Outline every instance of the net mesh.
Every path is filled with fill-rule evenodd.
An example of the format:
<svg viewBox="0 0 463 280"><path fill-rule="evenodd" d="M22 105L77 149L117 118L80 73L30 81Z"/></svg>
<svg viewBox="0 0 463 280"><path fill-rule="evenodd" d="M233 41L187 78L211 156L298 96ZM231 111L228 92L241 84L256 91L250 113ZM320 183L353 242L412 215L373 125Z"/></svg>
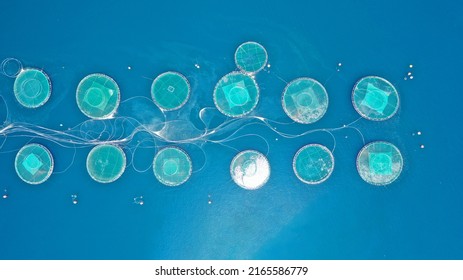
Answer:
<svg viewBox="0 0 463 280"><path fill-rule="evenodd" d="M40 184L46 181L51 175L53 171L54 165L53 158L49 150L45 147L39 144L29 144L20 149L16 156L15 161L15 169L18 176L25 182L31 184Z"/></svg>
<svg viewBox="0 0 463 280"><path fill-rule="evenodd" d="M41 106L45 104L49 99L51 95L51 88L52 90L51 82L49 78L46 73L41 70L30 68L26 68L21 71L16 77L14 84L14 92L16 99L19 103L25 107L30 108L36 108Z"/></svg>
<svg viewBox="0 0 463 280"><path fill-rule="evenodd" d="M176 186L180 185L184 183L188 180L191 175L192 171L192 163L190 158L187 153L180 149L175 147L168 147L159 151L154 158L153 163L153 171L156 178L163 184L169 186Z"/></svg>
<svg viewBox="0 0 463 280"><path fill-rule="evenodd" d="M157 106L163 110L167 111L174 110L181 108L187 101L189 97L190 93L190 86L188 80L184 76L179 73L173 72L167 72L160 75L154 80L151 88L151 92L152 98L154 102Z"/></svg>
<svg viewBox="0 0 463 280"><path fill-rule="evenodd" d="M294 157L293 162L293 169L297 177L303 182L309 184L317 184L327 180L330 176L334 168L334 158L331 152L324 146L317 144L310 144L303 147L298 151Z"/></svg>
<svg viewBox="0 0 463 280"><path fill-rule="evenodd" d="M353 106L358 113L364 118L375 121L381 121L389 119L395 115L399 106L399 96L397 91L391 83L383 78L374 76L368 76L359 80L354 87L352 97Z"/></svg>
<svg viewBox="0 0 463 280"><path fill-rule="evenodd" d="M362 148L357 157L357 170L362 179L367 182L374 185L386 185L391 183L399 177L403 167L403 159L401 154L397 147L390 143L381 141L368 144Z"/></svg>
<svg viewBox="0 0 463 280"><path fill-rule="evenodd" d="M215 105L219 111L225 115L233 117L239 117L250 113L257 105L259 97L259 89L257 84L253 78L240 72L233 72L224 76L217 84L214 90L214 94L213 96Z"/></svg>
<svg viewBox="0 0 463 280"><path fill-rule="evenodd" d="M237 49L235 53L235 62L238 68L243 71L250 73L254 73L258 72L264 68L267 63L268 57L266 50L263 46L255 42L247 42L240 45Z"/></svg>
<svg viewBox="0 0 463 280"><path fill-rule="evenodd" d="M91 74L82 79L77 88L76 97L79 109L88 117L96 119L104 119L112 116L119 106L120 98L120 91L116 82L110 77L103 74Z"/></svg>
<svg viewBox="0 0 463 280"><path fill-rule="evenodd" d="M329 101L327 92L323 85L314 79L306 78L299 78L289 83L283 91L282 100L282 105L285 112L290 118L296 122L306 124L313 123L321 119L327 111Z"/></svg>
<svg viewBox="0 0 463 280"><path fill-rule="evenodd" d="M104 145L99 145L93 148L88 155L87 160L87 170L91 178L98 182L103 183L108 183L116 181L124 172L126 167L126 157L124 151L119 147L114 145L106 144L102 144Z"/></svg>

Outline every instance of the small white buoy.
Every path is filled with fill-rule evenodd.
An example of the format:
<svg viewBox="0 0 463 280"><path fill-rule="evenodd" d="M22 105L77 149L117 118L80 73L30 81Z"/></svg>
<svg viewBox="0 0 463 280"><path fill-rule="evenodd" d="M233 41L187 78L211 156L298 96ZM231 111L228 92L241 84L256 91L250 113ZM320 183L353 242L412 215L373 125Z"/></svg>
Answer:
<svg viewBox="0 0 463 280"><path fill-rule="evenodd" d="M267 68L270 68L271 66L269 62L267 65Z"/></svg>
<svg viewBox="0 0 463 280"><path fill-rule="evenodd" d="M127 69L130 70L131 70L131 66L128 66Z"/></svg>
<svg viewBox="0 0 463 280"><path fill-rule="evenodd" d="M200 65L198 64L193 65L198 69L200 69Z"/></svg>
<svg viewBox="0 0 463 280"><path fill-rule="evenodd" d="M72 202L74 205L78 204L78 198L77 200L78 196L77 194L72 194L71 196Z"/></svg>
<svg viewBox="0 0 463 280"><path fill-rule="evenodd" d="M410 75L410 79L413 79L415 77L411 76Z"/></svg>
<svg viewBox="0 0 463 280"><path fill-rule="evenodd" d="M413 68L413 65L411 64L410 63L409 68Z"/></svg>
<svg viewBox="0 0 463 280"><path fill-rule="evenodd" d="M423 144L419 147L422 149L424 149L425 146Z"/></svg>
<svg viewBox="0 0 463 280"><path fill-rule="evenodd" d="M418 130L417 135L421 135L422 134L420 130L419 132Z"/></svg>
<svg viewBox="0 0 463 280"><path fill-rule="evenodd" d="M140 197L134 197L133 200L134 203L140 205L144 205L144 203L143 196L138 196Z"/></svg>
<svg viewBox="0 0 463 280"><path fill-rule="evenodd" d="M408 72L408 76L411 76L413 74L410 72Z"/></svg>
<svg viewBox="0 0 463 280"><path fill-rule="evenodd" d="M4 199L8 198L8 195L7 194L3 194L2 198Z"/></svg>

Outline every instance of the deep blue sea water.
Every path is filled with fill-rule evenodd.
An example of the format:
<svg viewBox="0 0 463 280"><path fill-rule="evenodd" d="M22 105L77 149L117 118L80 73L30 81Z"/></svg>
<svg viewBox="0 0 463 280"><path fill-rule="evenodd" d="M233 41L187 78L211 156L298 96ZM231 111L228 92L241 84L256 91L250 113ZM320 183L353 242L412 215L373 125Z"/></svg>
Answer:
<svg viewBox="0 0 463 280"><path fill-rule="evenodd" d="M0 102L0 122L18 128L15 133L0 134L0 191L7 190L9 198L0 200L0 259L463 259L463 193L461 107L463 100L460 83L463 64L463 19L460 14L463 7L458 1L191 1L3 1L0 5L0 61L10 56L19 59L25 67L42 68L54 83L52 97L45 106L34 110L25 110L12 98L13 79L0 75L0 94L6 102ZM136 133L134 140L122 144L130 163L122 177L112 184L98 184L89 177L85 168L85 158L93 145L71 145L72 140L57 132L33 137L21 130L20 123L38 132L41 126L57 131L97 134L103 127L102 122L89 122L76 106L75 93L79 81L87 74L98 72L114 77L121 89L122 103L116 117L132 117L151 127L162 125L163 120L149 101L134 96L148 96L152 80L163 71L174 70L183 73L190 81L193 91L185 107L166 116L168 120L181 120L169 134L189 139L202 124L197 120L200 109L214 106L212 92L217 81L224 75L236 69L232 55L238 45L249 40L257 41L267 48L271 67L256 76L261 92L259 104L251 115L281 122L291 122L281 107L281 94L288 81L303 76L315 78L325 85L330 99L328 111L320 121L311 125L279 125L278 129L295 135L316 129L341 127L360 118L350 103L352 87L359 78L368 75L382 76L392 82L400 92L401 106L397 115L386 122L373 122L362 119L353 124L361 133L349 128L334 131L336 164L332 176L321 185L309 186L298 181L292 170L292 157L298 149L307 143L319 143L334 149L334 139L326 132L316 132L292 139L285 139L267 127L249 119L250 126L239 125L223 131L205 142L180 144L191 156L196 169L188 182L176 188L165 187L156 180L149 168L154 154L164 143L151 141L148 133ZM374 187L362 181L356 170L355 157L363 145L361 134L366 141L385 140L396 144L404 156L404 169L399 179L388 187ZM30 141L45 144L55 156L55 172L46 183L36 186L27 185L16 176L13 164L16 151ZM259 191L246 191L235 185L229 175L230 160L238 153L234 150L255 149L267 154L272 170L269 182ZM130 136L130 130L120 133L121 125L110 121L103 124L115 131L113 138ZM210 121L212 126L225 120L217 113ZM236 130L239 138L231 141L221 141ZM134 198L143 196L144 205L134 204ZM72 194L77 194L79 203L72 205ZM404 80L410 70L414 79Z"/></svg>

